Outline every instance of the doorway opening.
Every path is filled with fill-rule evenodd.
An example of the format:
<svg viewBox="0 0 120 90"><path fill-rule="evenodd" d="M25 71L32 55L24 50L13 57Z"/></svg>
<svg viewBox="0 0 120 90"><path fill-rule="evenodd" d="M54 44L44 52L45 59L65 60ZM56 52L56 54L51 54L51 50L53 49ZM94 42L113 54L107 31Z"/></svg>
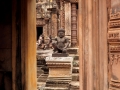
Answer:
<svg viewBox="0 0 120 90"><path fill-rule="evenodd" d="M37 29L37 41L39 37L42 33L43 35L43 27L39 27L35 28Z"/></svg>

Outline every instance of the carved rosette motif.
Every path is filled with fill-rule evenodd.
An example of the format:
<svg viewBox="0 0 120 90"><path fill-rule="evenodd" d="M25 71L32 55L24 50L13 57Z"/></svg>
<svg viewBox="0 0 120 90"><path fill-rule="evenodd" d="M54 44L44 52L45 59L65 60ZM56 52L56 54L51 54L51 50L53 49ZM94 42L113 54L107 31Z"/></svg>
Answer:
<svg viewBox="0 0 120 90"><path fill-rule="evenodd" d="M119 72L120 64L120 12L115 12L117 13L110 13L110 20L108 24L108 42L109 46L108 44L109 48L109 77L110 75L109 80L109 90L119 90L120 88L120 70Z"/></svg>

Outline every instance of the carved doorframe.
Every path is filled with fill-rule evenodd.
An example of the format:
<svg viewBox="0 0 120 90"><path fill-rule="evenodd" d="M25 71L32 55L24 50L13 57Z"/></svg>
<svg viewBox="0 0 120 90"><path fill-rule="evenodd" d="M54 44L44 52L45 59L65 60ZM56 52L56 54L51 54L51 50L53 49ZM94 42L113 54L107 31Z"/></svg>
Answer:
<svg viewBox="0 0 120 90"><path fill-rule="evenodd" d="M108 61L107 38L107 4L106 0L79 0L79 27L78 25L79 31L79 47L80 65L80 90L108 90L108 73L107 75L108 67Z"/></svg>
<svg viewBox="0 0 120 90"><path fill-rule="evenodd" d="M119 25L120 19L120 1L118 0L108 0L112 3L111 4L109 8L109 12L108 16L109 14L108 29L108 49L109 47L108 54L109 55L108 62L109 66L108 70L109 70L108 74L109 78L108 83L109 81L109 90L120 90L120 74L119 70L120 66L120 23Z"/></svg>

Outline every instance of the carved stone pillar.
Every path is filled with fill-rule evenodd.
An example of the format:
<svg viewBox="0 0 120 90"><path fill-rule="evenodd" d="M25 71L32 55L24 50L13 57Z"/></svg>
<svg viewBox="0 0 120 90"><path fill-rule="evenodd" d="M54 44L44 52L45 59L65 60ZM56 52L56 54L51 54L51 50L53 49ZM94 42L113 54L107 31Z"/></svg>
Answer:
<svg viewBox="0 0 120 90"><path fill-rule="evenodd" d="M71 3L67 2L65 4L65 33L66 37L68 37L71 41Z"/></svg>
<svg viewBox="0 0 120 90"><path fill-rule="evenodd" d="M107 13L106 0L79 0L79 13L78 11L79 23L78 27L79 29L79 48L80 66L80 90L108 90L108 86L107 77L108 73L106 72L108 71L107 66L108 62L107 61L108 56L107 51L107 17Z"/></svg>
<svg viewBox="0 0 120 90"><path fill-rule="evenodd" d="M43 34L45 39L46 39L48 35L47 30L47 25L46 23L43 27Z"/></svg>
<svg viewBox="0 0 120 90"><path fill-rule="evenodd" d="M50 19L48 24L47 27L47 31L48 35L51 35L51 19Z"/></svg>
<svg viewBox="0 0 120 90"><path fill-rule="evenodd" d="M61 20L60 18L61 24L61 28L63 28L64 30L65 26L65 11L64 0L61 0L60 3L60 9L61 11L60 16Z"/></svg>
<svg viewBox="0 0 120 90"><path fill-rule="evenodd" d="M71 44L72 46L76 46L77 44L77 8L76 4L72 3L71 8L71 34L72 32L71 37Z"/></svg>
<svg viewBox="0 0 120 90"><path fill-rule="evenodd" d="M51 23L51 33L52 37L58 36L57 35L57 15L58 14L54 13L53 12L52 16L51 20L52 18Z"/></svg>

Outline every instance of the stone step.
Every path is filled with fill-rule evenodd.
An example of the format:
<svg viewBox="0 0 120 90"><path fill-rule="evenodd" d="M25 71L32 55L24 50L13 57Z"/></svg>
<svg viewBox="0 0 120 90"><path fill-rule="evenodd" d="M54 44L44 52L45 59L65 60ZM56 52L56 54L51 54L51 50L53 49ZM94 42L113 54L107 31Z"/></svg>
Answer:
<svg viewBox="0 0 120 90"><path fill-rule="evenodd" d="M46 83L47 82L37 82L37 90L42 90L43 87L45 87Z"/></svg>
<svg viewBox="0 0 120 90"><path fill-rule="evenodd" d="M73 63L73 67L79 67L79 60L74 60Z"/></svg>
<svg viewBox="0 0 120 90"><path fill-rule="evenodd" d="M67 52L70 54L77 54L79 49L80 48L68 48Z"/></svg>
<svg viewBox="0 0 120 90"><path fill-rule="evenodd" d="M37 74L41 74L45 72L43 70L39 70L38 72L37 70Z"/></svg>
<svg viewBox="0 0 120 90"><path fill-rule="evenodd" d="M48 78L48 74L42 74L37 78L37 82L46 82L47 78Z"/></svg>
<svg viewBox="0 0 120 90"><path fill-rule="evenodd" d="M72 76L72 81L79 81L79 73L73 73Z"/></svg>
<svg viewBox="0 0 120 90"><path fill-rule="evenodd" d="M79 81L72 81L70 84L70 90L79 90L80 84L79 86Z"/></svg>
<svg viewBox="0 0 120 90"><path fill-rule="evenodd" d="M79 73L79 67L73 67L72 69L72 73Z"/></svg>
<svg viewBox="0 0 120 90"><path fill-rule="evenodd" d="M79 55L77 54L69 54L69 56L74 58L74 60L79 60Z"/></svg>
<svg viewBox="0 0 120 90"><path fill-rule="evenodd" d="M44 87L44 89L42 90L70 90L70 89L62 87Z"/></svg>

